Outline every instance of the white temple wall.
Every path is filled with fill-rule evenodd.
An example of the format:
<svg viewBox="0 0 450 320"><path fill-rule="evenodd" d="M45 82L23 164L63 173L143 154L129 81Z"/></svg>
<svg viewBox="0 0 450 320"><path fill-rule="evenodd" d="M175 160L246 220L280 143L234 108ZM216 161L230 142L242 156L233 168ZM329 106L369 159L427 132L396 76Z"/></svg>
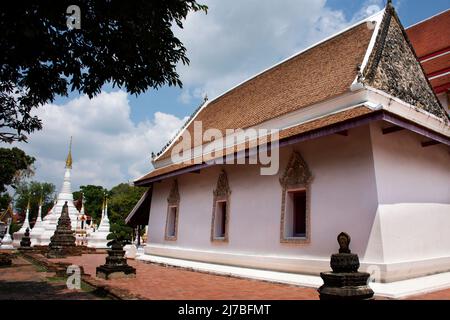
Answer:
<svg viewBox="0 0 450 320"><path fill-rule="evenodd" d="M280 174L273 176L260 176L258 166L248 165L225 165L231 191L230 204L229 239L228 243L212 243L210 239L213 199L213 193L221 168L214 167L203 170L198 174L194 173L186 174L178 177L180 199L177 241L166 241L164 237L167 209L167 200L172 180L154 184L149 223L149 233L148 244L145 249L147 253L181 258L296 272L315 273L329 269L329 255L339 249L335 237L342 231L348 232L352 238L351 249L360 254L365 251L377 208L377 196L369 126L349 130L349 136L333 135L313 140L282 149L280 153ZM292 244L280 243L281 189L279 177L285 168L293 149L299 151L309 166L314 178L311 185L311 238L309 244Z"/></svg>
<svg viewBox="0 0 450 320"><path fill-rule="evenodd" d="M180 198L178 236L176 241L166 241L164 237L167 208L167 200L172 180L155 183L150 215L148 243L146 253L179 258L283 271L316 274L329 268L329 256L338 249L336 235L343 230L352 236L351 249L360 256L361 269L373 272L377 280L388 282L450 270L450 169L450 157L446 146L438 145L423 148L420 143L428 139L406 130L383 135L380 122L350 130L348 136L334 135L304 142L282 149L280 153L280 170L277 176L260 176L258 166L244 165L225 166L231 191L230 206L229 243L214 243L210 241L213 195L221 167L214 167L178 177ZM280 242L281 188L278 178L286 166L293 149L299 151L309 166L314 178L311 185L311 238L308 244L288 244Z"/></svg>
<svg viewBox="0 0 450 320"><path fill-rule="evenodd" d="M450 157L447 146L440 144L422 148L421 142L431 140L427 138L406 130L383 135L381 131L381 122L371 124L371 132L372 144L379 203L383 204L406 203L450 203Z"/></svg>
<svg viewBox="0 0 450 320"><path fill-rule="evenodd" d="M392 281L450 270L450 157L447 146L441 145L436 145L423 148L421 144L426 138L405 130L385 135L381 134L381 123L372 123L371 128L371 134L375 173L378 193L379 205L367 248L362 257L367 264L374 264L380 266L380 275L383 281Z"/></svg>

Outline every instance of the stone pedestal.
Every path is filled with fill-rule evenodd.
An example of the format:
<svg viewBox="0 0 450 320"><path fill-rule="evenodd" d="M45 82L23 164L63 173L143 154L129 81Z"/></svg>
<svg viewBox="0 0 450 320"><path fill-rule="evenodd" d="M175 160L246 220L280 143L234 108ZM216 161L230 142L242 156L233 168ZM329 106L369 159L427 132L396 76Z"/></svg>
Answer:
<svg viewBox="0 0 450 320"><path fill-rule="evenodd" d="M47 255L48 258L63 258L67 256L77 255L81 255L80 249L76 247L75 240L74 232L71 227L71 223L69 215L67 201L66 201L62 209L61 215L58 221L58 224L53 236L52 236L50 240L49 249Z"/></svg>
<svg viewBox="0 0 450 320"><path fill-rule="evenodd" d="M121 243L115 240L112 244L111 249L108 250L108 255L106 258L106 263L96 268L96 276L100 278L107 279L112 279L128 277L135 277L136 272L135 268L128 265L125 256L124 258L125 252Z"/></svg>
<svg viewBox="0 0 450 320"><path fill-rule="evenodd" d="M339 253L332 255L330 265L333 271L331 272L322 272L320 275L324 282L324 284L318 290L321 300L361 300L373 298L374 293L372 289L367 285L371 274L357 271L360 265L358 256L356 254L352 254L349 248L350 236L345 233L338 234L338 242L340 246Z"/></svg>
<svg viewBox="0 0 450 320"><path fill-rule="evenodd" d="M21 242L20 240L20 245L19 250L24 251L28 250L32 250L31 245L30 232L29 228L27 228L23 237L22 238Z"/></svg>

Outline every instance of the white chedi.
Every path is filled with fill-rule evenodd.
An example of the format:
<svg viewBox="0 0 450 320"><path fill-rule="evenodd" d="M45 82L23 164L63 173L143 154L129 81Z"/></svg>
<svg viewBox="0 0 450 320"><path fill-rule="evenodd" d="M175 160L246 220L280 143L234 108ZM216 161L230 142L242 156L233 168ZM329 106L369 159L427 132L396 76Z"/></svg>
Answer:
<svg viewBox="0 0 450 320"><path fill-rule="evenodd" d="M13 241L9 232L11 223L11 218L8 218L6 232L1 242L1 244L0 249L5 250L10 250L14 249L13 245Z"/></svg>
<svg viewBox="0 0 450 320"><path fill-rule="evenodd" d="M18 231L13 234L13 245L14 247L18 247L20 246L20 242L22 239L25 233L27 228L30 229L29 218L30 204L28 201L25 218L23 223L21 227Z"/></svg>
<svg viewBox="0 0 450 320"><path fill-rule="evenodd" d="M110 230L110 225L109 221L108 214L107 200L106 200L103 207L101 220L98 229L94 232L91 233L88 238L88 247L95 248L108 248L107 244L110 240L107 239L108 234L109 236Z"/></svg>
<svg viewBox="0 0 450 320"><path fill-rule="evenodd" d="M58 195L55 205L43 219L41 224L42 228L40 232L36 231L34 237L34 243L31 245L47 245L50 243L50 239L54 233L65 202L67 202L69 214L72 230L76 230L79 213L73 202L73 195L71 189L71 171L72 167L71 144L70 142L69 152L66 159L65 172L63 184L61 191Z"/></svg>
<svg viewBox="0 0 450 320"><path fill-rule="evenodd" d="M41 199L38 211L38 215L35 223L33 227L30 232L31 247L39 243L39 236L43 233L45 229L44 227L44 223L42 219L42 201Z"/></svg>

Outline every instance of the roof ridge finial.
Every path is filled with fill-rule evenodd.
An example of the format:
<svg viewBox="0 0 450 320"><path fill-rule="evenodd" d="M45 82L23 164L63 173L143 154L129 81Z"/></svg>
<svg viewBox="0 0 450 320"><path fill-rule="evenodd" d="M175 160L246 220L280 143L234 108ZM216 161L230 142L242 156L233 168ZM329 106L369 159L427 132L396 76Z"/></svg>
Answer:
<svg viewBox="0 0 450 320"><path fill-rule="evenodd" d="M72 143L72 135L70 138L69 150L66 160L66 165L65 167L69 169L72 169L72 157L71 153Z"/></svg>

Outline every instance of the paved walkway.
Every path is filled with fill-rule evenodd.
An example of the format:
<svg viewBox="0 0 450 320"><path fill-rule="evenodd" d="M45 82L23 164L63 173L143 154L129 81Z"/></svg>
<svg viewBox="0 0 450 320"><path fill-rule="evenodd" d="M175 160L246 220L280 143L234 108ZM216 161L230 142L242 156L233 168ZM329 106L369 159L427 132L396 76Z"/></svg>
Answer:
<svg viewBox="0 0 450 320"><path fill-rule="evenodd" d="M218 299L225 299L238 300L242 299L287 300L318 300L318 295L315 289L253 280L236 278L191 271L177 268L161 266L161 265L132 260L128 260L128 263L137 269L137 277L131 279L99 280L104 283L114 287L129 291L145 299L203 299L207 300ZM95 268L105 262L105 254L91 255L62 259L56 261L68 262L83 266L86 273L95 276ZM430 293L407 298L409 299L426 300L450 300L450 289Z"/></svg>
<svg viewBox="0 0 450 320"><path fill-rule="evenodd" d="M86 300L99 299L94 295L84 290L68 290L64 279L56 277L54 273L40 270L40 268L32 264L26 260L20 257L13 258L13 265L10 267L4 267L0 268L0 300Z"/></svg>
<svg viewBox="0 0 450 320"><path fill-rule="evenodd" d="M318 295L315 289L279 284L209 274L168 267L128 259L129 264L137 269L137 277L129 279L100 280L105 284L129 291L146 299L194 299L217 300L225 299L238 300L252 299L259 300L305 300L318 299ZM52 259L51 261L67 262L82 266L87 274L95 277L95 268L105 262L105 255L90 254L79 257L71 257L63 259Z"/></svg>
<svg viewBox="0 0 450 320"><path fill-rule="evenodd" d="M316 289L244 279L208 274L136 261L128 260L130 265L137 269L137 278L107 280L97 279L101 283L120 290L125 290L144 299L203 299L208 300L219 299L241 300L245 299L282 300L288 299L295 300L305 300L318 299ZM0 268L0 300L13 299L100 299L91 292L81 290L75 291L66 289L64 280L55 277L54 273L44 272L34 265L20 257L13 259L13 267ZM89 254L81 256L62 259L51 259L51 261L61 261L83 266L85 272L95 277L95 268L105 262L105 254ZM450 300L450 289L411 297L409 299L431 300L440 299Z"/></svg>

